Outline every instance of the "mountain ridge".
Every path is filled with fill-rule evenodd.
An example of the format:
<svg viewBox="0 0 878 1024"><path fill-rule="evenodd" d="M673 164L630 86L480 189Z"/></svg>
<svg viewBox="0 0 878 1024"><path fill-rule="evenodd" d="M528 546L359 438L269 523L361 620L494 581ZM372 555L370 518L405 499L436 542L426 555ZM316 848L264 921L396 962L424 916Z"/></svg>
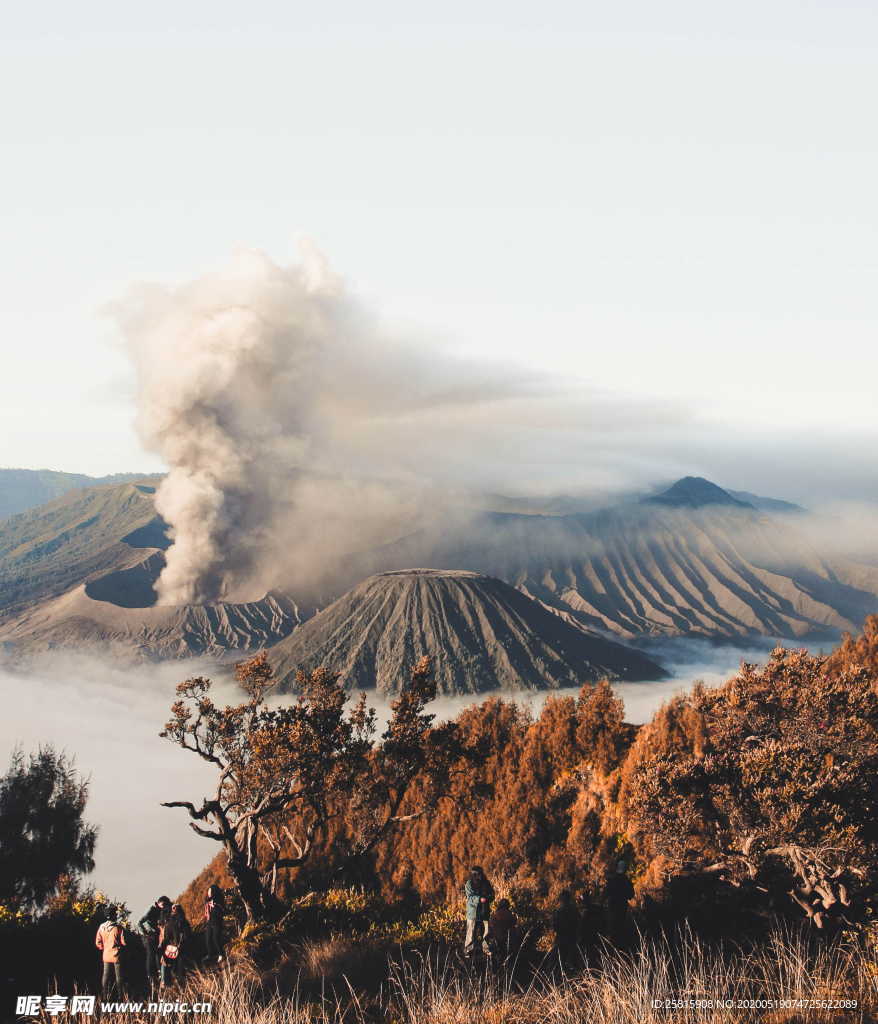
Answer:
<svg viewBox="0 0 878 1024"><path fill-rule="evenodd" d="M0 468L0 521L8 517L45 504L72 490L149 478L156 474L119 473L96 477L83 474L43 469L34 470L12 467Z"/></svg>

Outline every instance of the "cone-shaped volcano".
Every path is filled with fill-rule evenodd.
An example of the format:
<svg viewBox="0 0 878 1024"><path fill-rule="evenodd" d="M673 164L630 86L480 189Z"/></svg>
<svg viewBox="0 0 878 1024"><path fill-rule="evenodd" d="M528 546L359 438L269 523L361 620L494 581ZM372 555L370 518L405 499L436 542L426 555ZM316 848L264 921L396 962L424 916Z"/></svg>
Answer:
<svg viewBox="0 0 878 1024"><path fill-rule="evenodd" d="M657 679L665 675L660 667L638 652L575 627L519 591L497 579L474 572L412 569L376 575L366 579L303 625L274 648L270 656L284 689L294 689L296 669L311 670L320 666L341 673L347 688L395 692L404 686L416 661L423 655L432 655L439 691L448 695L493 690L536 690L575 686L604 677L629 680Z"/></svg>

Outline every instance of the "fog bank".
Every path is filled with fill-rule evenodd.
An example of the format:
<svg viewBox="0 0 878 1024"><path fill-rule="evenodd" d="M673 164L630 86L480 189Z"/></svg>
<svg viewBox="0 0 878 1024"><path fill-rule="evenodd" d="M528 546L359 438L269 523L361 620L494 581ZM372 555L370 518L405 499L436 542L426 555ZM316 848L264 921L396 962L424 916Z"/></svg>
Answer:
<svg viewBox="0 0 878 1024"><path fill-rule="evenodd" d="M200 798L215 775L208 765L157 736L168 716L176 682L198 672L199 665L175 663L135 668L113 667L88 658L74 656L48 660L26 675L0 669L0 700L4 709L0 730L0 755L4 772L12 749L18 744L27 752L49 743L73 756L79 771L90 779L86 819L99 827L95 870L88 880L113 898L125 900L133 914L141 915L151 900L164 893L174 898L217 851L187 827L186 811L159 807L163 800Z"/></svg>

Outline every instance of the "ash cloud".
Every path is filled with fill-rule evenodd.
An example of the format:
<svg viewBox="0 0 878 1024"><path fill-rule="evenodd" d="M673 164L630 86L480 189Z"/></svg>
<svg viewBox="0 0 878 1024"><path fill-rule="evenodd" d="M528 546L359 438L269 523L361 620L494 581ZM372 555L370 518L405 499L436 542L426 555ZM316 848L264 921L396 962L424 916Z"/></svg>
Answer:
<svg viewBox="0 0 878 1024"><path fill-rule="evenodd" d="M136 367L139 385L138 427L145 446L161 455L170 469L157 494L157 509L171 526L172 545L156 589L162 604L191 604L258 599L271 587L319 605L362 576L349 569L371 562L378 572L384 549L409 536L465 534L479 503L473 495L494 492L524 499L566 494L591 507L610 503L621 493L693 473L720 483L815 505L815 462L826 488L839 498L873 500L874 474L864 474L858 450L819 451L813 439L774 437L770 451L753 439L737 441L678 402L635 399L576 380L529 372L510 364L474 360L451 354L422 338L401 336L368 312L316 252L306 248L300 263L282 268L259 252L242 251L228 268L175 287L142 286L112 308ZM861 514L845 534L875 548ZM821 531L828 543L839 536L830 524Z"/></svg>
<svg viewBox="0 0 878 1024"><path fill-rule="evenodd" d="M174 288L139 287L111 309L138 370L139 397L138 427L145 446L163 456L170 470L158 490L156 506L171 528L172 545L157 586L159 600L166 605L258 597L270 586L308 588L329 575L348 556L453 515L455 491L517 484L519 492L555 486L561 476L575 488L587 471L571 474L560 453L572 451L571 436L580 437L579 463L587 461L590 486L609 490L622 484L630 470L625 461L584 460L585 438L616 448L648 422L652 429L679 426L682 414L671 405L628 403L620 398L512 368L463 359L399 337L365 313L316 253L291 267L279 267L259 252L241 252L231 267Z"/></svg>

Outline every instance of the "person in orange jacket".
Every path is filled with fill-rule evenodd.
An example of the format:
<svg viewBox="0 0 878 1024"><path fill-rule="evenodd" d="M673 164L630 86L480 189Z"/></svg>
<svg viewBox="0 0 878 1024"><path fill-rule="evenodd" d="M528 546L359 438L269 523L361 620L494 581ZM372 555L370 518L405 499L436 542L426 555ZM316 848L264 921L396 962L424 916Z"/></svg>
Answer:
<svg viewBox="0 0 878 1024"><path fill-rule="evenodd" d="M101 992L104 997L108 996L111 989L115 987L115 992L118 998L124 998L124 978L122 957L126 943L124 928L118 923L116 907L109 906L106 913L106 919L98 928L95 940L96 948L101 951L103 968L101 983Z"/></svg>

